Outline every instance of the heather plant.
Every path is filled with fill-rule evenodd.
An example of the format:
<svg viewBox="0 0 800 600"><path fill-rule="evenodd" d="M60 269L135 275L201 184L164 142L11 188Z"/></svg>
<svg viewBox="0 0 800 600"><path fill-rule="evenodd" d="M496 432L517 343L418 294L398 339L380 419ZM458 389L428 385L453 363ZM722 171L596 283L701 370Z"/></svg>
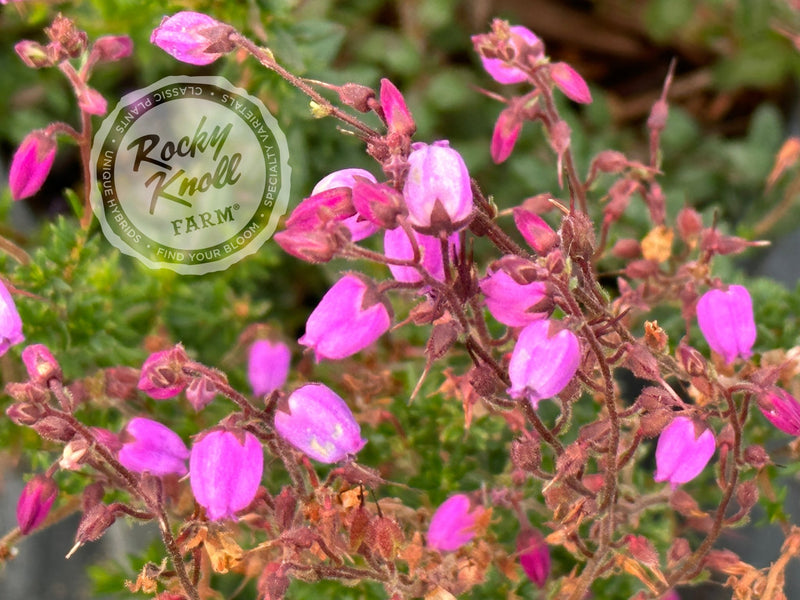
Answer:
<svg viewBox="0 0 800 600"><path fill-rule="evenodd" d="M588 83L572 65L549 59L544 41L526 27L498 19L470 40L488 76L499 86L484 94L501 105L483 150L498 165L512 158L531 129L542 135L557 193L533 186L524 198L502 198L473 175L457 145L446 139L416 139L416 119L400 87L383 77L377 90L355 81L337 84L299 76L275 53L216 16L183 10L155 25L149 41L178 61L201 67L232 59L249 71L257 64L306 95L319 128L336 119L374 161L371 172L357 165L325 175L291 211L275 240L293 266L299 261L331 268L333 283L303 315L301 336L277 322L246 325L242 316L224 323L239 336L231 353L217 357L175 335L166 312L157 334L104 358L62 365L59 353L38 339L35 307L58 311L69 322L83 315L38 292L50 284L38 258L5 237L1 246L18 265L0 287L0 348L9 359L6 415L18 428L32 430L42 441L17 509L18 526L0 541L0 557L7 561L26 536L74 511L81 514L70 555L101 538L118 519L154 522L161 536L159 550L127 578L127 591L162 599L200 599L244 589L253 597L274 600L320 589L328 580L392 598L513 597L536 594L554 598L675 598L678 590L714 576L738 598L782 598L787 566L800 550L800 531L779 505L777 467L796 458L795 444L777 445L798 431L798 401L791 395L800 367L791 324L758 321L769 294L734 273L728 258L762 243L732 234L689 205L673 209L661 185L673 69L647 119L648 152L641 158L603 147L583 166L576 159L577 138L563 106L595 102ZM52 168L57 135L75 141L87 173L92 114L105 113L106 100L87 83L94 64L136 52L126 37L90 39L72 20L60 16L47 31L50 43L22 42L15 48L28 66L66 73L81 116L81 132L64 123L47 125L24 138L10 166L9 187L15 201L38 193ZM759 502L782 527L784 545L769 567L753 567L724 546L724 533L748 522ZM83 201L72 201L78 227L63 218L54 230L67 249L99 265L87 279L111 281L116 264L101 262L102 235L93 225L86 186ZM136 305L180 291L166 276L125 306L137 320ZM205 326L190 310L184 330ZM639 389L625 389L626 373L635 376ZM76 352L87 339L62 344ZM113 343L122 346L132 332L122 332Z"/></svg>

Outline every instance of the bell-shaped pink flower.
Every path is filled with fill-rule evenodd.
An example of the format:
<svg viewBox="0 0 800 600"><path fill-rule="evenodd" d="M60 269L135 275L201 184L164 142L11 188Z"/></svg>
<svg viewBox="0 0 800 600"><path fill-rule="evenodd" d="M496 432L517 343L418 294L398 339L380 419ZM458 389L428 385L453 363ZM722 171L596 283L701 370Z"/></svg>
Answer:
<svg viewBox="0 0 800 600"><path fill-rule="evenodd" d="M359 168L349 168L332 172L319 181L312 190L313 195L337 188L348 188L351 192L358 176L374 183L376 179L370 172ZM343 224L349 229L352 241L357 242L375 233L379 229L376 224L365 219L355 212L355 206L353 212L347 217L342 219Z"/></svg>
<svg viewBox="0 0 800 600"><path fill-rule="evenodd" d="M412 136L416 129L416 126L403 96L394 84L384 77L381 81L380 93L379 97L386 121L390 133L397 133L401 135Z"/></svg>
<svg viewBox="0 0 800 600"><path fill-rule="evenodd" d="M515 257L510 261L503 260L495 262L495 267L490 269L486 277L480 281L480 288L484 295L487 308L494 318L506 325L513 327L519 327L547 317L551 311L552 303L546 282L537 281L525 282L523 275L514 271L515 263L520 260Z"/></svg>
<svg viewBox="0 0 800 600"><path fill-rule="evenodd" d="M686 417L677 417L661 432L656 449L656 472L654 478L656 482L669 481L672 489L683 483L690 481L701 473L715 452L715 439L712 430L706 429L698 438L694 422Z"/></svg>
<svg viewBox="0 0 800 600"><path fill-rule="evenodd" d="M323 297L307 320L305 334L299 339L299 343L313 349L317 360L326 359L341 359L352 355L370 345L389 329L391 321L388 301L378 294L369 280L353 274L347 274L334 284Z"/></svg>
<svg viewBox="0 0 800 600"><path fill-rule="evenodd" d="M509 28L511 36L506 43L513 51L515 56L529 54L533 51L532 56L540 59L544 59L544 46L539 38L525 26L515 25ZM513 84L522 82L527 79L527 74L519 68L511 65L502 59L481 56L482 64L489 75L501 84Z"/></svg>
<svg viewBox="0 0 800 600"><path fill-rule="evenodd" d="M178 395L190 384L190 377L183 373L183 365L188 361L188 357L180 344L170 349L153 353L145 360L142 366L138 388L146 393L151 397L158 400L168 399Z"/></svg>
<svg viewBox="0 0 800 600"><path fill-rule="evenodd" d="M338 462L360 451L367 442L361 438L360 428L349 408L342 398L325 385L314 383L302 386L290 394L284 406L279 405L274 422L276 431L290 444L313 459L327 464Z"/></svg>
<svg viewBox="0 0 800 600"><path fill-rule="evenodd" d="M41 525L46 518L58 494L58 487L52 478L42 474L36 474L24 487L17 504L16 516L19 529L23 535L27 535Z"/></svg>
<svg viewBox="0 0 800 600"><path fill-rule="evenodd" d="M473 201L469 173L461 155L449 146L449 141L441 140L429 145L422 143L412 144L412 151L408 158L409 169L403 191L408 211L408 220L416 228L423 232L436 234L442 230L450 232L465 227L469 222L473 207Z"/></svg>
<svg viewBox="0 0 800 600"><path fill-rule="evenodd" d="M11 346L21 343L24 339L22 332L22 321L12 297L10 293L2 281L0 279L0 355L4 355Z"/></svg>
<svg viewBox="0 0 800 600"><path fill-rule="evenodd" d="M56 153L56 142L54 138L42 130L37 130L28 134L14 154L9 173L9 186L13 200L19 200L34 195L41 188L51 169Z"/></svg>
<svg viewBox="0 0 800 600"><path fill-rule="evenodd" d="M220 41L224 41L222 35L227 26L207 15L189 11L181 11L169 17L165 17L157 28L153 31L150 41L180 61L195 65L206 65L212 63L225 52L205 51L212 46L218 46Z"/></svg>
<svg viewBox="0 0 800 600"><path fill-rule="evenodd" d="M737 357L747 360L752 354L752 347L756 338L756 332L751 297L746 288L740 285L730 285L727 291L716 289L706 292L697 303L697 316L700 329L712 350L723 357L727 364L733 363Z"/></svg>
<svg viewBox="0 0 800 600"><path fill-rule="evenodd" d="M511 356L509 367L509 375L512 385L508 392L512 398L527 398L536 409L539 401L555 396L562 391L575 375L580 364L581 358L580 344L574 333L567 329L562 329L551 335L550 331L553 323L546 319L533 322L525 327L520 334Z"/></svg>
<svg viewBox="0 0 800 600"><path fill-rule="evenodd" d="M543 588L550 574L551 566L551 561L549 548L540 532L527 527L518 534L516 545L520 563L525 573L537 587Z"/></svg>
<svg viewBox="0 0 800 600"><path fill-rule="evenodd" d="M530 247L541 255L547 254L558 242L558 235L537 213L518 207L513 209L513 214L516 227Z"/></svg>
<svg viewBox="0 0 800 600"><path fill-rule="evenodd" d="M800 402L787 392L780 388L774 387L770 391L759 398L759 408L766 418L777 428L791 435L800 436Z"/></svg>
<svg viewBox="0 0 800 600"><path fill-rule="evenodd" d="M420 254L421 265L433 278L439 281L444 281L445 277L441 243L437 237L426 235L415 231L414 234ZM384 235L384 255L393 259L409 260L413 259L413 249L410 239L404 230L399 227L393 230L387 230ZM416 268L390 264L388 266L394 278L398 281L408 283L417 283L423 280L422 276ZM451 261L458 252L460 245L458 233L454 233L447 239L451 254Z"/></svg>
<svg viewBox="0 0 800 600"><path fill-rule="evenodd" d="M469 497L463 494L456 494L448 499L437 508L431 520L427 535L427 545L438 551L454 551L471 541L475 536L477 523L486 510L481 505L471 509L471 503Z"/></svg>
<svg viewBox="0 0 800 600"><path fill-rule="evenodd" d="M490 148L492 160L495 164L499 164L505 161L511 154L521 131L523 122L519 116L519 110L515 107L508 107L501 112L496 122L493 132Z"/></svg>
<svg viewBox="0 0 800 600"><path fill-rule="evenodd" d="M250 348L248 362L248 380L255 396L263 397L282 387L287 379L290 365L291 353L287 345L278 341L274 342L264 339L254 341Z"/></svg>
<svg viewBox="0 0 800 600"><path fill-rule="evenodd" d="M189 456L189 451L179 436L163 424L146 418L137 417L132 419L125 428L126 435L133 439L124 443L118 454L118 458L121 464L132 471L142 473L146 471L157 476L162 476L173 473L182 476L187 473L186 460Z"/></svg>
<svg viewBox="0 0 800 600"><path fill-rule="evenodd" d="M562 62L558 62L550 65L549 73L554 83L567 97L576 102L585 104L592 103L592 98L589 88L585 80L569 64Z"/></svg>
<svg viewBox="0 0 800 600"><path fill-rule="evenodd" d="M257 438L249 432L220 429L213 429L201 435L192 446L190 461L190 483L196 501L205 508L208 518L213 521L228 518L235 518L235 513L247 507L253 500L260 484L263 472L263 449Z"/></svg>

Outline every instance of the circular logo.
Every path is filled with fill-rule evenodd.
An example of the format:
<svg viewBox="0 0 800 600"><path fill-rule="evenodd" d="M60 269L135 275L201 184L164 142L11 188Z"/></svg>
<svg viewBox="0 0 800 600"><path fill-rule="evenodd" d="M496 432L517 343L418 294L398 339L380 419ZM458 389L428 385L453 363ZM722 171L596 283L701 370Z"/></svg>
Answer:
<svg viewBox="0 0 800 600"><path fill-rule="evenodd" d="M92 207L108 240L121 251L136 257L150 268L169 268L183 274L201 274L221 270L256 251L273 234L288 204L290 177L286 139L273 116L259 100L220 77L167 77L144 89L126 95L104 121L95 137L92 150Z"/></svg>

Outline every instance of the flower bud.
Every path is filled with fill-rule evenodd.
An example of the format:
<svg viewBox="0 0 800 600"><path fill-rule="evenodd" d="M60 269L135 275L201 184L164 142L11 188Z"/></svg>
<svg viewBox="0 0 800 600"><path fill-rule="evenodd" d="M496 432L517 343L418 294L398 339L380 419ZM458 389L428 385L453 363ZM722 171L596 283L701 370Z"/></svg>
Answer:
<svg viewBox="0 0 800 600"><path fill-rule="evenodd" d="M407 215L407 208L402 194L390 186L374 182L364 178L357 177L352 189L353 194L352 198L354 206L360 216L376 226L388 229L394 229L398 227L398 217Z"/></svg>
<svg viewBox="0 0 800 600"><path fill-rule="evenodd" d="M317 183L312 190L312 195L318 194L338 188L345 188L351 192L348 198L351 211L347 216L340 219L350 232L352 241L356 242L372 235L378 230L378 226L363 214L356 214L355 200L352 198L352 191L358 178L362 178L375 184L376 180L371 173L363 169L355 168L349 168L332 172Z"/></svg>
<svg viewBox="0 0 800 600"><path fill-rule="evenodd" d="M390 133L396 133L406 136L412 136L416 130L416 126L403 96L394 84L386 78L381 78L380 101L386 123Z"/></svg>
<svg viewBox="0 0 800 600"><path fill-rule="evenodd" d="M702 229L702 218L698 212L689 207L684 207L679 212L676 219L676 224L678 233L682 240L687 243L691 243L697 239Z"/></svg>
<svg viewBox="0 0 800 600"><path fill-rule="evenodd" d="M48 382L52 379L56 379L60 381L62 378L62 372L60 366L47 347L41 344L35 344L26 347L22 353L22 359L27 371L31 382L44 387L48 387Z"/></svg>
<svg viewBox="0 0 800 600"><path fill-rule="evenodd" d="M430 547L441 552L446 551L454 551L471 541L475 535L477 523L486 510L480 506L471 509L470 499L465 494L456 494L441 504L435 512L430 523L427 536L427 542Z"/></svg>
<svg viewBox="0 0 800 600"><path fill-rule="evenodd" d="M9 185L13 200L19 200L34 195L41 188L51 169L56 153L56 142L54 138L43 130L35 130L26 136L13 156L9 172Z"/></svg>
<svg viewBox="0 0 800 600"><path fill-rule="evenodd" d="M326 224L332 221L343 221L356 215L356 211L353 205L351 191L349 187L342 185L313 192L312 195L300 202L286 221L287 229L296 228L304 230L315 229L323 229Z"/></svg>
<svg viewBox="0 0 800 600"><path fill-rule="evenodd" d="M22 534L26 535L41 525L46 518L58 494L58 487L52 478L42 474L36 474L25 486L18 500L16 513L18 526Z"/></svg>
<svg viewBox="0 0 800 600"><path fill-rule="evenodd" d="M181 344L179 344L170 349L153 353L147 358L142 366L138 388L156 400L169 399L181 393L190 382L190 378L183 373L183 366L189 360Z"/></svg>
<svg viewBox="0 0 800 600"><path fill-rule="evenodd" d="M283 387L288 377L291 357L291 353L287 345L281 342L274 342L264 339L254 341L250 348L248 362L248 379L255 396L263 397Z"/></svg>
<svg viewBox="0 0 800 600"><path fill-rule="evenodd" d="M791 435L800 436L800 402L784 390L774 386L770 391L760 397L758 401L760 410L769 421L778 429Z"/></svg>
<svg viewBox="0 0 800 600"><path fill-rule="evenodd" d="M518 260L514 257L505 257L490 267L486 277L480 281L480 288L485 296L486 306L493 317L503 324L513 327L525 326L534 321L547 318L552 309L553 303L549 293L547 283L539 281L528 281L513 270ZM505 259L512 258L511 262Z"/></svg>
<svg viewBox="0 0 800 600"><path fill-rule="evenodd" d="M353 274L347 274L334 284L324 296L307 320L305 334L299 339L299 343L313 349L317 360L324 359L341 359L352 355L370 345L388 330L391 322L390 309L387 301L375 291L370 281Z"/></svg>
<svg viewBox="0 0 800 600"><path fill-rule="evenodd" d="M540 400L552 397L561 392L573 378L580 364L581 358L580 344L574 333L566 328L551 334L552 321L545 319L530 323L522 330L512 353L509 365L509 377L512 384L508 391L512 398L524 398L530 401L535 409Z"/></svg>
<svg viewBox="0 0 800 600"><path fill-rule="evenodd" d="M520 563L524 571L534 584L541 589L544 587L549 576L551 568L551 560L548 546L540 532L530 528L524 528L519 534L517 538L516 545Z"/></svg>
<svg viewBox="0 0 800 600"><path fill-rule="evenodd" d="M189 455L189 451L179 436L165 425L146 418L133 418L125 428L126 435L134 439L124 444L117 455L120 463L131 471L142 473L146 471L158 476L162 476L172 473L182 476L188 473L185 462Z"/></svg>
<svg viewBox="0 0 800 600"><path fill-rule="evenodd" d="M197 377L191 380L186 390L186 398L196 411L200 410L210 403L217 395L218 391L217 387L213 381L206 377Z"/></svg>
<svg viewBox="0 0 800 600"><path fill-rule="evenodd" d="M436 237L414 231L413 233L419 250L421 265L428 274L438 281L445 281L444 264L442 258L442 246L440 240ZM404 229L398 227L392 230L387 230L384 235L384 252L385 256L392 259L409 260L413 259L413 247L408 235ZM407 283L418 283L422 281L423 277L416 268L389 264L388 266L395 280ZM447 240L451 255L451 260L458 253L460 242L458 233L452 233Z"/></svg>
<svg viewBox="0 0 800 600"><path fill-rule="evenodd" d="M506 160L512 152L522 128L523 123L518 107L512 105L501 111L494 128L490 148L491 155L492 159L495 164L500 164Z"/></svg>
<svg viewBox="0 0 800 600"><path fill-rule="evenodd" d="M308 384L297 389L290 394L284 406L279 404L274 423L276 431L294 447L314 459L324 463L333 463L338 462L360 451L367 442L360 436L360 428L344 400L324 384Z"/></svg>
<svg viewBox="0 0 800 600"><path fill-rule="evenodd" d="M234 49L232 43L227 42L228 35L233 32L232 28L204 14L190 11L181 11L169 17L165 17L151 35L150 41L180 61L195 65L208 65L224 54Z"/></svg>
<svg viewBox="0 0 800 600"><path fill-rule="evenodd" d="M592 102L592 97L588 86L585 80L568 64L564 62L558 62L550 64L549 74L556 86L570 99L578 103L588 104Z"/></svg>
<svg viewBox="0 0 800 600"><path fill-rule="evenodd" d="M94 43L92 47L92 52L95 56L96 60L103 62L113 62L132 55L133 46L133 42L131 38L127 36L109 36L99 37Z"/></svg>
<svg viewBox="0 0 800 600"><path fill-rule="evenodd" d="M47 416L33 424L32 427L37 434L44 439L53 441L68 442L75 436L75 430L60 417L52 416Z"/></svg>
<svg viewBox="0 0 800 600"><path fill-rule="evenodd" d="M54 66L54 64L45 47L35 41L27 40L22 40L15 45L14 49L25 65L31 68L41 68Z"/></svg>
<svg viewBox="0 0 800 600"><path fill-rule="evenodd" d="M423 233L437 233L443 230L449 233L464 227L469 223L473 207L472 193L470 179L466 166L460 154L449 146L449 142L442 140L429 145L422 143L414 143L408 159L409 170L403 192L409 215L409 222Z"/></svg>
<svg viewBox="0 0 800 600"><path fill-rule="evenodd" d="M753 444L745 448L744 453L744 457L745 461L756 469L760 469L770 464L771 462L769 455L763 447L757 444Z"/></svg>
<svg viewBox="0 0 800 600"><path fill-rule="evenodd" d="M293 256L310 263L321 263L330 261L341 248L344 240L339 236L335 230L331 231L328 227L324 230L310 230L299 228L290 228L275 234L273 238L284 251Z"/></svg>
<svg viewBox="0 0 800 600"><path fill-rule="evenodd" d="M727 291L716 289L706 292L697 303L697 312L698 324L706 340L713 351L722 356L727 364L733 363L737 357L747 360L752 354L752 347L756 338L756 331L750 294L745 287L738 285L730 285Z"/></svg>
<svg viewBox="0 0 800 600"><path fill-rule="evenodd" d="M694 421L686 417L676 417L662 432L657 443L656 456L657 469L654 478L656 482L669 481L673 490L679 485L691 480L701 473L715 452L715 439L712 431L707 429L698 437L696 433Z"/></svg>
<svg viewBox="0 0 800 600"><path fill-rule="evenodd" d="M104 115L107 111L107 100L96 90L89 87L84 87L78 91L77 99L79 108L85 112L94 115Z"/></svg>
<svg viewBox="0 0 800 600"><path fill-rule="evenodd" d="M6 410L6 414L13 423L22 426L31 426L43 418L45 412L40 403L25 402L16 402L10 405ZM21 385L19 384L7 384L6 393L12 395L8 388L10 385Z"/></svg>
<svg viewBox="0 0 800 600"><path fill-rule="evenodd" d="M539 254L543 255L548 253L558 242L558 235L538 214L520 207L513 209L513 214L516 227L530 247Z"/></svg>
<svg viewBox="0 0 800 600"><path fill-rule="evenodd" d="M79 523L75 538L75 544L68 557L79 547L87 542L98 540L115 522L116 516L111 506L99 502L84 512Z"/></svg>
<svg viewBox="0 0 800 600"><path fill-rule="evenodd" d="M260 484L263 472L263 449L257 438L249 432L223 429L213 429L201 435L193 444L190 460L190 483L195 498L199 504L205 508L208 518L213 521L228 518L235 519L235 513L247 507L253 500Z"/></svg>

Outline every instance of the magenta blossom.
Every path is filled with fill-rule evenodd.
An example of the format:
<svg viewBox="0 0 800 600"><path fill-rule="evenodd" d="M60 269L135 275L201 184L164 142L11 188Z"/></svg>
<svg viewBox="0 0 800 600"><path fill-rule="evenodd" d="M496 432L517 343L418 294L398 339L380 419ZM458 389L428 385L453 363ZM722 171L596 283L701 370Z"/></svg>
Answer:
<svg viewBox="0 0 800 600"><path fill-rule="evenodd" d="M756 338L756 331L750 294L745 287L738 285L730 285L727 291L716 289L706 292L697 303L697 316L700 329L712 350L723 357L727 365L733 363L737 357L747 360L752 354L752 347Z"/></svg>
<svg viewBox="0 0 800 600"><path fill-rule="evenodd" d="M0 355L4 355L11 346L21 343L24 339L22 332L22 321L12 297L10 293L2 281L0 279Z"/></svg>
<svg viewBox="0 0 800 600"><path fill-rule="evenodd" d="M672 489L683 483L690 481L701 473L715 452L715 439L712 430L706 429L698 438L694 422L686 417L677 417L661 432L656 449L656 462L657 468L654 478L656 482L669 481Z"/></svg>
<svg viewBox="0 0 800 600"><path fill-rule="evenodd" d="M195 65L208 65L224 54L221 52L206 52L213 45L217 45L221 40L227 26L205 14L188 11L181 11L169 17L164 17L159 26L153 31L150 41L180 61Z"/></svg>
<svg viewBox="0 0 800 600"><path fill-rule="evenodd" d="M449 141L441 140L432 144L414 143L408 159L409 170L403 192L408 210L408 220L416 228L425 233L437 233L442 230L451 232L464 227L469 223L473 207L473 200L469 173L461 155L449 146Z"/></svg>
<svg viewBox="0 0 800 600"><path fill-rule="evenodd" d="M471 541L475 535L477 523L486 510L481 505L471 509L471 503L469 497L463 494L456 494L448 499L438 507L433 516L430 523L427 536L427 542L430 547L439 551L454 551Z"/></svg>
<svg viewBox="0 0 800 600"><path fill-rule="evenodd" d="M506 43L514 53L515 56L529 56L536 60L544 59L544 46L539 38L534 33L524 26L516 25L509 27L510 36ZM508 63L504 60L499 58L489 58L481 56L482 64L489 75L501 84L513 84L525 81L528 76L525 71ZM473 40L479 37L474 35Z"/></svg>
<svg viewBox="0 0 800 600"><path fill-rule="evenodd" d="M356 177L361 177L371 182L376 183L375 177L366 170L357 168L349 168L332 172L319 181L314 187L312 191L312 196L330 190L343 187L352 190L356 182ZM343 224L350 230L352 242L359 241L373 234L378 230L378 226L355 213L355 208L353 208L353 215L343 219Z"/></svg>
<svg viewBox="0 0 800 600"><path fill-rule="evenodd" d="M208 518L213 521L228 518L235 518L235 513L247 507L253 500L260 484L263 472L263 449L256 437L249 432L220 429L213 429L201 435L192 446L190 461L190 483L195 498L199 504L205 508Z"/></svg>
<svg viewBox="0 0 800 600"><path fill-rule="evenodd" d="M421 265L430 276L439 281L444 281L445 277L441 243L438 238L420 233L414 232L415 237L420 254ZM387 230L384 235L384 255L393 259L409 260L413 259L413 248L407 233L399 227L392 230ZM423 277L416 268L389 264L388 266L396 281L408 283L417 283L422 281ZM458 233L452 233L448 239L448 245L451 255L451 262L458 252L460 245Z"/></svg>
<svg viewBox="0 0 800 600"><path fill-rule="evenodd" d="M543 255L548 253L558 242L558 235L537 213L518 207L513 209L513 214L516 227L530 247L539 254Z"/></svg>
<svg viewBox="0 0 800 600"><path fill-rule="evenodd" d="M567 329L563 329L551 334L553 323L547 319L535 321L526 326L520 334L512 354L509 365L509 375L512 385L508 392L512 398L527 398L535 409L540 401L559 394L573 378L580 364L581 356L580 345L574 333Z"/></svg>
<svg viewBox="0 0 800 600"><path fill-rule="evenodd" d="M37 130L28 134L14 154L9 173L9 185L13 199L18 200L32 196L41 188L51 169L56 153L56 142L54 138L42 130Z"/></svg>
<svg viewBox="0 0 800 600"><path fill-rule="evenodd" d="M402 94L390 80L382 78L379 96L385 119L390 133L397 133L401 135L412 136L416 129L416 126Z"/></svg>
<svg viewBox="0 0 800 600"><path fill-rule="evenodd" d="M480 288L485 296L487 308L494 318L506 325L513 327L525 326L537 320L544 319L549 315L552 306L547 284L540 281L522 282L519 275L512 270L513 264L518 261L501 261L498 268L490 269L485 278L480 281ZM509 270L504 269L507 265Z"/></svg>
<svg viewBox="0 0 800 600"><path fill-rule="evenodd" d="M180 394L190 384L190 377L183 373L183 366L189 359L180 343L171 349L152 353L143 363L138 384L138 388L157 400L169 399Z"/></svg>
<svg viewBox="0 0 800 600"><path fill-rule="evenodd" d="M510 155L515 145L522 128L523 123L520 117L518 108L512 106L501 111L494 128L490 148L491 156L494 163L499 164L505 161Z"/></svg>
<svg viewBox="0 0 800 600"><path fill-rule="evenodd" d="M334 284L323 297L307 320L305 334L299 339L299 343L313 349L317 360L324 359L341 359L352 355L370 345L389 329L391 322L390 309L387 301L378 294L369 280L353 274L347 274Z"/></svg>
<svg viewBox="0 0 800 600"><path fill-rule="evenodd" d="M274 342L264 339L254 341L250 348L248 362L248 379L255 396L263 397L282 387L287 379L290 365L291 353L287 345L281 342Z"/></svg>
<svg viewBox="0 0 800 600"><path fill-rule="evenodd" d="M118 458L121 464L132 471L142 473L146 471L157 476L162 476L173 473L183 477L187 472L185 461L189 456L189 451L179 436L165 425L146 418L137 417L131 420L125 428L126 434L133 439L123 445L118 454Z"/></svg>
<svg viewBox="0 0 800 600"><path fill-rule="evenodd" d="M312 458L324 463L335 463L357 453L367 442L360 436L360 428L349 408L342 398L323 384L308 384L297 389L288 397L285 409L280 406L275 415L275 430L289 443Z"/></svg>
<svg viewBox="0 0 800 600"><path fill-rule="evenodd" d="M759 398L759 408L766 418L776 427L780 430L794 436L800 436L800 402L791 395L782 389L776 387L771 389L768 393Z"/></svg>
<svg viewBox="0 0 800 600"><path fill-rule="evenodd" d="M589 88L586 82L569 64L562 62L558 62L550 65L549 73L554 83L567 97L576 102L585 104L592 103L592 98Z"/></svg>
<svg viewBox="0 0 800 600"><path fill-rule="evenodd" d="M37 474L24 487L18 501L16 513L17 521L20 533L26 535L39 527L46 518L58 494L58 487L52 478L42 474Z"/></svg>
<svg viewBox="0 0 800 600"><path fill-rule="evenodd" d="M543 588L549 576L551 568L551 561L549 548L540 532L527 527L518 534L516 545L520 563L525 573L538 588Z"/></svg>

